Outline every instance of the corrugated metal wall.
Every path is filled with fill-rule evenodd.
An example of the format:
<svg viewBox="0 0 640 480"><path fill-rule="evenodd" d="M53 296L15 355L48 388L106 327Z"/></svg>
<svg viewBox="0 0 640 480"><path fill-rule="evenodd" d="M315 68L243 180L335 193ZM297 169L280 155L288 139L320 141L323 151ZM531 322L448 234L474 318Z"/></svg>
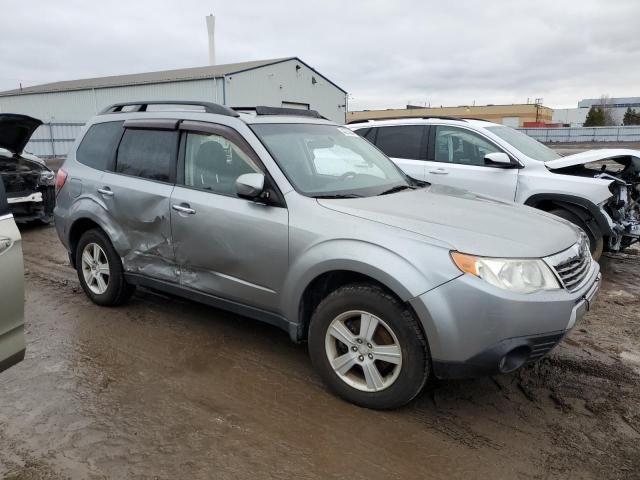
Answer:
<svg viewBox="0 0 640 480"><path fill-rule="evenodd" d="M233 107L252 106L260 105L281 107L283 102L309 104L311 109L315 109L324 116L340 124L344 124L346 119L346 94L302 63L295 59L285 62L227 76L225 82L226 104Z"/></svg>
<svg viewBox="0 0 640 480"><path fill-rule="evenodd" d="M25 148L25 151L41 157L65 157L76 139L79 135L84 124L82 123L47 123L40 126L35 132Z"/></svg>
<svg viewBox="0 0 640 480"><path fill-rule="evenodd" d="M593 142L640 142L640 126L621 126L617 127L582 127L560 128L539 128L519 129L523 132L539 141L546 143L570 143Z"/></svg>
<svg viewBox="0 0 640 480"><path fill-rule="evenodd" d="M111 104L124 101L153 100L161 99L168 100L201 100L222 103L222 80L210 79L129 86L67 92L58 92L0 97L0 113L17 113L29 115L40 119L44 122L73 122L84 123L99 111Z"/></svg>

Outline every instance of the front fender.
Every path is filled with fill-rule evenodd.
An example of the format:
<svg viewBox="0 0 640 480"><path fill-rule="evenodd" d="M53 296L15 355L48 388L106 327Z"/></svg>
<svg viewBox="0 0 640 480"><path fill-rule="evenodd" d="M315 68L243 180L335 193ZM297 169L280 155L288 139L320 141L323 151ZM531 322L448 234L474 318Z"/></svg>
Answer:
<svg viewBox="0 0 640 480"><path fill-rule="evenodd" d="M423 252L415 257L421 260L410 260L393 251L379 245L360 240L338 239L325 241L314 245L296 257L291 266L283 289L282 302L282 310L290 321L298 322L299 306L306 288L318 276L333 271L349 271L368 276L390 289L403 301L407 301L462 274L453 264L446 249L424 244L419 245ZM437 255L429 255L430 250L437 251Z"/></svg>

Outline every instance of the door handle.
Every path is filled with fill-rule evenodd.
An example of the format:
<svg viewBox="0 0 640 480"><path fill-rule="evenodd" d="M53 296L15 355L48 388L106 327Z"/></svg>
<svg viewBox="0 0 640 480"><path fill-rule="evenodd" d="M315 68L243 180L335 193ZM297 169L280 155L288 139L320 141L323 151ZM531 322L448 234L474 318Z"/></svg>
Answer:
<svg viewBox="0 0 640 480"><path fill-rule="evenodd" d="M11 247L12 243L12 240L8 238L4 237L0 237L0 253L2 253L6 250Z"/></svg>
<svg viewBox="0 0 640 480"><path fill-rule="evenodd" d="M108 187L104 187L106 188L101 188L97 190L100 194L108 196L114 196L114 192Z"/></svg>
<svg viewBox="0 0 640 480"><path fill-rule="evenodd" d="M436 169L438 170L429 171L430 174L443 175L447 175L448 173L446 170L442 169Z"/></svg>
<svg viewBox="0 0 640 480"><path fill-rule="evenodd" d="M173 204L172 207L175 211L186 214L191 215L195 214L197 212L193 209L189 207L191 206L185 205Z"/></svg>

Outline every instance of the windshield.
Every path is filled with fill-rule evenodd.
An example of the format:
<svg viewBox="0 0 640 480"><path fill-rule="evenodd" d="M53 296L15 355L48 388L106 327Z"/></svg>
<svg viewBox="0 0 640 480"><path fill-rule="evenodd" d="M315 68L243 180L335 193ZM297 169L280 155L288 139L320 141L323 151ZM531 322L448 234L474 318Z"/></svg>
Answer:
<svg viewBox="0 0 640 480"><path fill-rule="evenodd" d="M561 156L553 150L529 136L517 130L504 126L485 127L490 131L514 147L528 157L535 160L542 161L546 161L561 158Z"/></svg>
<svg viewBox="0 0 640 480"><path fill-rule="evenodd" d="M315 197L374 196L395 188L411 188L412 181L405 175L383 154L369 143L347 128L330 125L306 124L260 124L251 126L253 130L267 148L296 190L305 195Z"/></svg>

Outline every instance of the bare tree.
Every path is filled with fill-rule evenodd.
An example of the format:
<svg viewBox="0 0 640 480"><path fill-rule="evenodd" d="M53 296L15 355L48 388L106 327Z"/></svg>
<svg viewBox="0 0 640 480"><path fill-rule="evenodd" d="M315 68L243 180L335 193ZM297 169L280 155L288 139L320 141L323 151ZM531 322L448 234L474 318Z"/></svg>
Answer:
<svg viewBox="0 0 640 480"><path fill-rule="evenodd" d="M615 117L614 112L612 105L612 101L610 96L606 94L602 94L600 101L600 106L604 115L604 126L614 126L618 124Z"/></svg>

